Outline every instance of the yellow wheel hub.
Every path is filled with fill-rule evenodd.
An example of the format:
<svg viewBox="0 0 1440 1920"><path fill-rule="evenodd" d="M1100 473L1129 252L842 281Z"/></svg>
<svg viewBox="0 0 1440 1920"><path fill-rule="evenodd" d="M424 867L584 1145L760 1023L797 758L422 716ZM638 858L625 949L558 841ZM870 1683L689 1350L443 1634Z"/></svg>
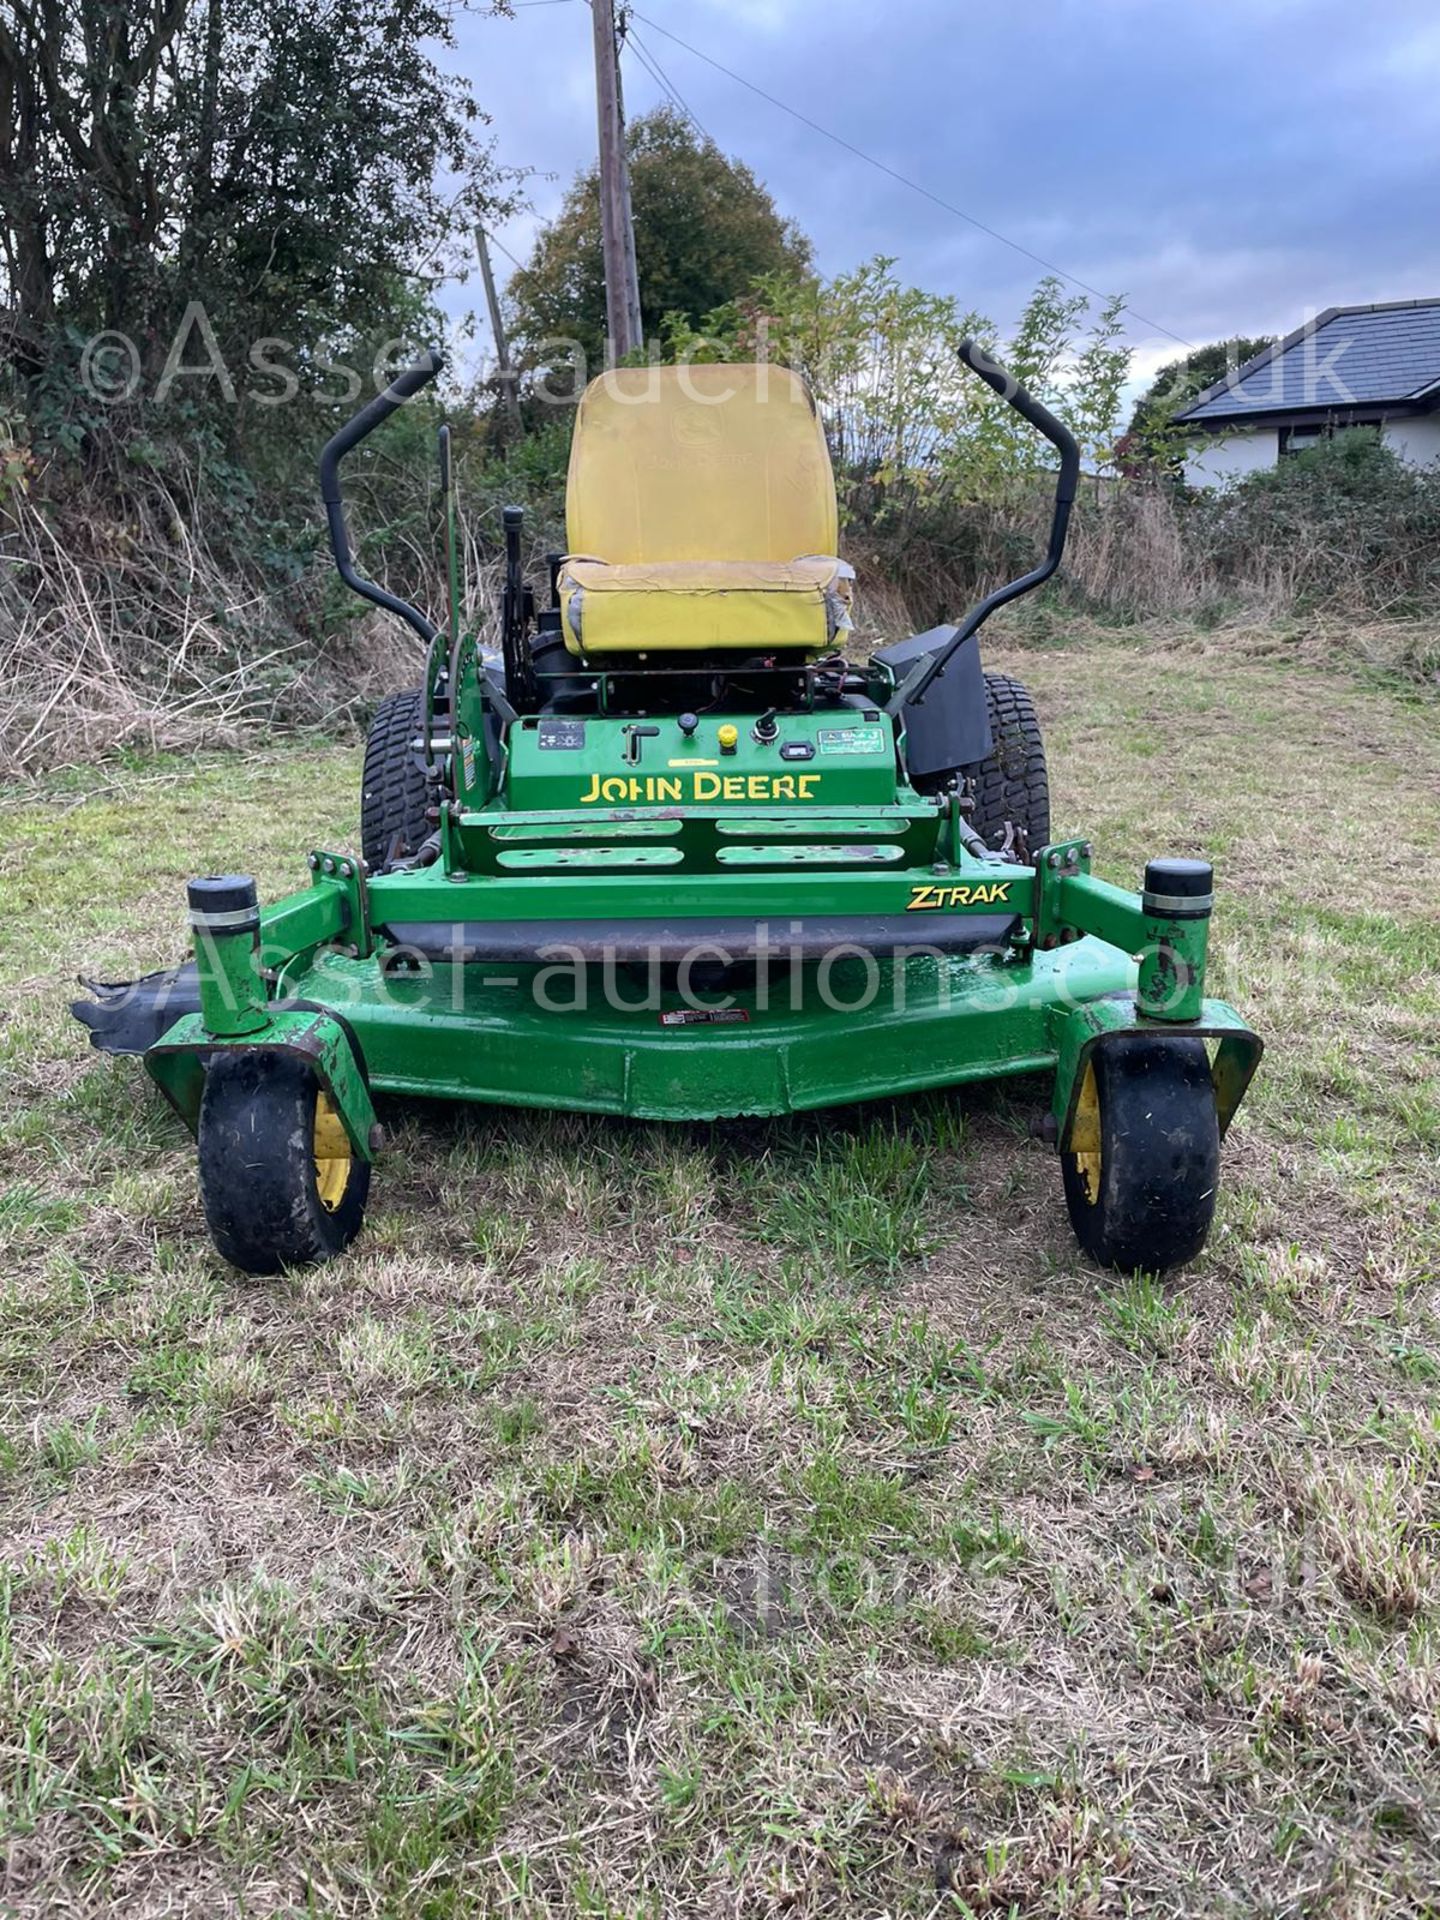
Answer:
<svg viewBox="0 0 1440 1920"><path fill-rule="evenodd" d="M352 1147L338 1112L328 1093L322 1089L317 1094L315 1108L313 1149L319 1198L327 1211L334 1212L340 1205L349 1182L352 1162Z"/></svg>
<svg viewBox="0 0 1440 1920"><path fill-rule="evenodd" d="M1087 1062L1077 1099L1070 1145L1070 1151L1081 1176L1087 1201L1093 1206L1099 1202L1103 1160L1103 1153L1098 1094L1093 1065Z"/></svg>

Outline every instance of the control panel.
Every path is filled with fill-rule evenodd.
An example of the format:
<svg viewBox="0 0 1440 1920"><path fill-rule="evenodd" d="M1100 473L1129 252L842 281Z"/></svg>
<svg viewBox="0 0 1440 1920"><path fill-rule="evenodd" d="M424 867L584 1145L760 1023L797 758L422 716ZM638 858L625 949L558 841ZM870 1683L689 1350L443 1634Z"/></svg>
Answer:
<svg viewBox="0 0 1440 1920"><path fill-rule="evenodd" d="M548 716L522 719L510 728L507 800L516 810L705 806L884 805L896 799L896 761L892 720L876 708L851 708L795 714L772 712L761 715L669 715L629 718Z"/></svg>

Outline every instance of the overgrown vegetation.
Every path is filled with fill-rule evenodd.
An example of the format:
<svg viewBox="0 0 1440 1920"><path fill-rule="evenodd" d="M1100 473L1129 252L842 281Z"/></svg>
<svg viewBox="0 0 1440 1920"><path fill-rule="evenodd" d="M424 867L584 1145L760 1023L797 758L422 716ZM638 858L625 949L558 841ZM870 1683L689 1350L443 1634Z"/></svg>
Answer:
<svg viewBox="0 0 1440 1920"><path fill-rule="evenodd" d="M313 457L333 425L439 328L430 300L437 274L455 267L473 221L502 215L518 189L486 146L480 103L443 68L453 16L434 0L360 0L341 17L273 0L242 16L216 0L18 0L0 29L0 769L31 770L124 748L228 744L268 725L340 721L416 671L409 636L340 592L322 556ZM1211 625L1268 618L1284 630L1393 625L1380 653L1420 680L1436 671L1427 618L1436 608L1440 473L1408 471L1376 444L1343 437L1218 496L1191 495L1176 478L1177 445L1159 416L1255 342L1231 341L1166 369L1122 437L1121 302L1090 302L1044 280L1010 329L900 278L885 258L824 279L811 272L809 244L743 165L665 111L631 127L637 247L652 352L669 357L770 357L796 365L815 386L835 454L848 554L860 568L862 623L886 635L953 616L987 587L1029 565L1048 519L1047 449L955 361L959 338L974 332L1072 425L1088 467L1066 573L1035 616L1043 625L1067 610L1112 623L1159 615ZM453 378L449 398L467 526L468 615L489 618L500 504L528 503L534 555L563 546L563 482L570 429L567 367L598 364L604 320L591 176L584 175L510 289L515 336L527 358L518 436L491 383ZM434 402L423 400L352 464L353 518L369 570L427 604L442 600L432 486ZM576 344L557 362L555 331Z"/></svg>
<svg viewBox="0 0 1440 1920"><path fill-rule="evenodd" d="M507 182L483 141L484 118L469 91L436 62L452 39L452 9L423 0L361 0L341 11L274 0L245 11L210 0L19 0L0 17L0 650L0 766L41 766L127 743L222 742L279 711L304 719L330 713L355 680L354 619L315 568L314 451L381 370L433 331L424 275L454 261L475 217L506 203ZM391 451L378 471L390 480L383 518L392 547L406 545L424 485Z"/></svg>

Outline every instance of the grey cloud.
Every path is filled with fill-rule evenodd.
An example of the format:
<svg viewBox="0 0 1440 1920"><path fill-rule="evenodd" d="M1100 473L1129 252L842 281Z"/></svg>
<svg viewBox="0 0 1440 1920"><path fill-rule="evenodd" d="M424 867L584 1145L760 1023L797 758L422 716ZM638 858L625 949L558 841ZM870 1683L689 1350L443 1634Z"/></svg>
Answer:
<svg viewBox="0 0 1440 1920"><path fill-rule="evenodd" d="M1186 340L1285 327L1332 301L1440 293L1440 224L1433 215L1440 123L1434 112L1440 41L1429 0L1218 0L1039 0L1028 8L987 8L967 0L742 0L643 0L643 12L882 160L1094 286L1123 291L1140 311ZM708 132L765 178L780 205L813 235L822 269L837 272L880 250L898 255L905 274L1008 322L1043 269L852 158L640 23L639 32ZM542 216L594 149L588 17L579 1L521 11L512 22L464 19L463 61L493 119L501 157L561 176L531 189ZM625 79L632 112L655 104L656 84L633 62ZM522 255L532 227L521 220L502 236ZM446 305L472 303L462 289Z"/></svg>

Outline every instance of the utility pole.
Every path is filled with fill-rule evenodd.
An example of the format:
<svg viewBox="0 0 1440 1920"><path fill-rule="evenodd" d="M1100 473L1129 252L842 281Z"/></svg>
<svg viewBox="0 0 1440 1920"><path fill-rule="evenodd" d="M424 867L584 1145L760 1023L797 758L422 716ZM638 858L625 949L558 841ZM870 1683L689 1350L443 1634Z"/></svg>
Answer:
<svg viewBox="0 0 1440 1920"><path fill-rule="evenodd" d="M596 68L600 198L609 349L612 362L620 360L642 344L629 207L628 170L621 103L614 0L591 0Z"/></svg>
<svg viewBox="0 0 1440 1920"><path fill-rule="evenodd" d="M617 100L619 109L622 192L623 196L623 233L625 248L626 282L626 298L631 337L636 344L644 345L643 323L641 313L628 150L625 134L627 124L623 92L623 73L617 57ZM623 43L627 27L629 7L622 5L619 15L617 49Z"/></svg>
<svg viewBox="0 0 1440 1920"><path fill-rule="evenodd" d="M518 433L522 429L517 386L518 377L510 359L508 344L494 279L486 230L477 223L475 230L475 241L498 361L498 376L506 412L512 427Z"/></svg>

